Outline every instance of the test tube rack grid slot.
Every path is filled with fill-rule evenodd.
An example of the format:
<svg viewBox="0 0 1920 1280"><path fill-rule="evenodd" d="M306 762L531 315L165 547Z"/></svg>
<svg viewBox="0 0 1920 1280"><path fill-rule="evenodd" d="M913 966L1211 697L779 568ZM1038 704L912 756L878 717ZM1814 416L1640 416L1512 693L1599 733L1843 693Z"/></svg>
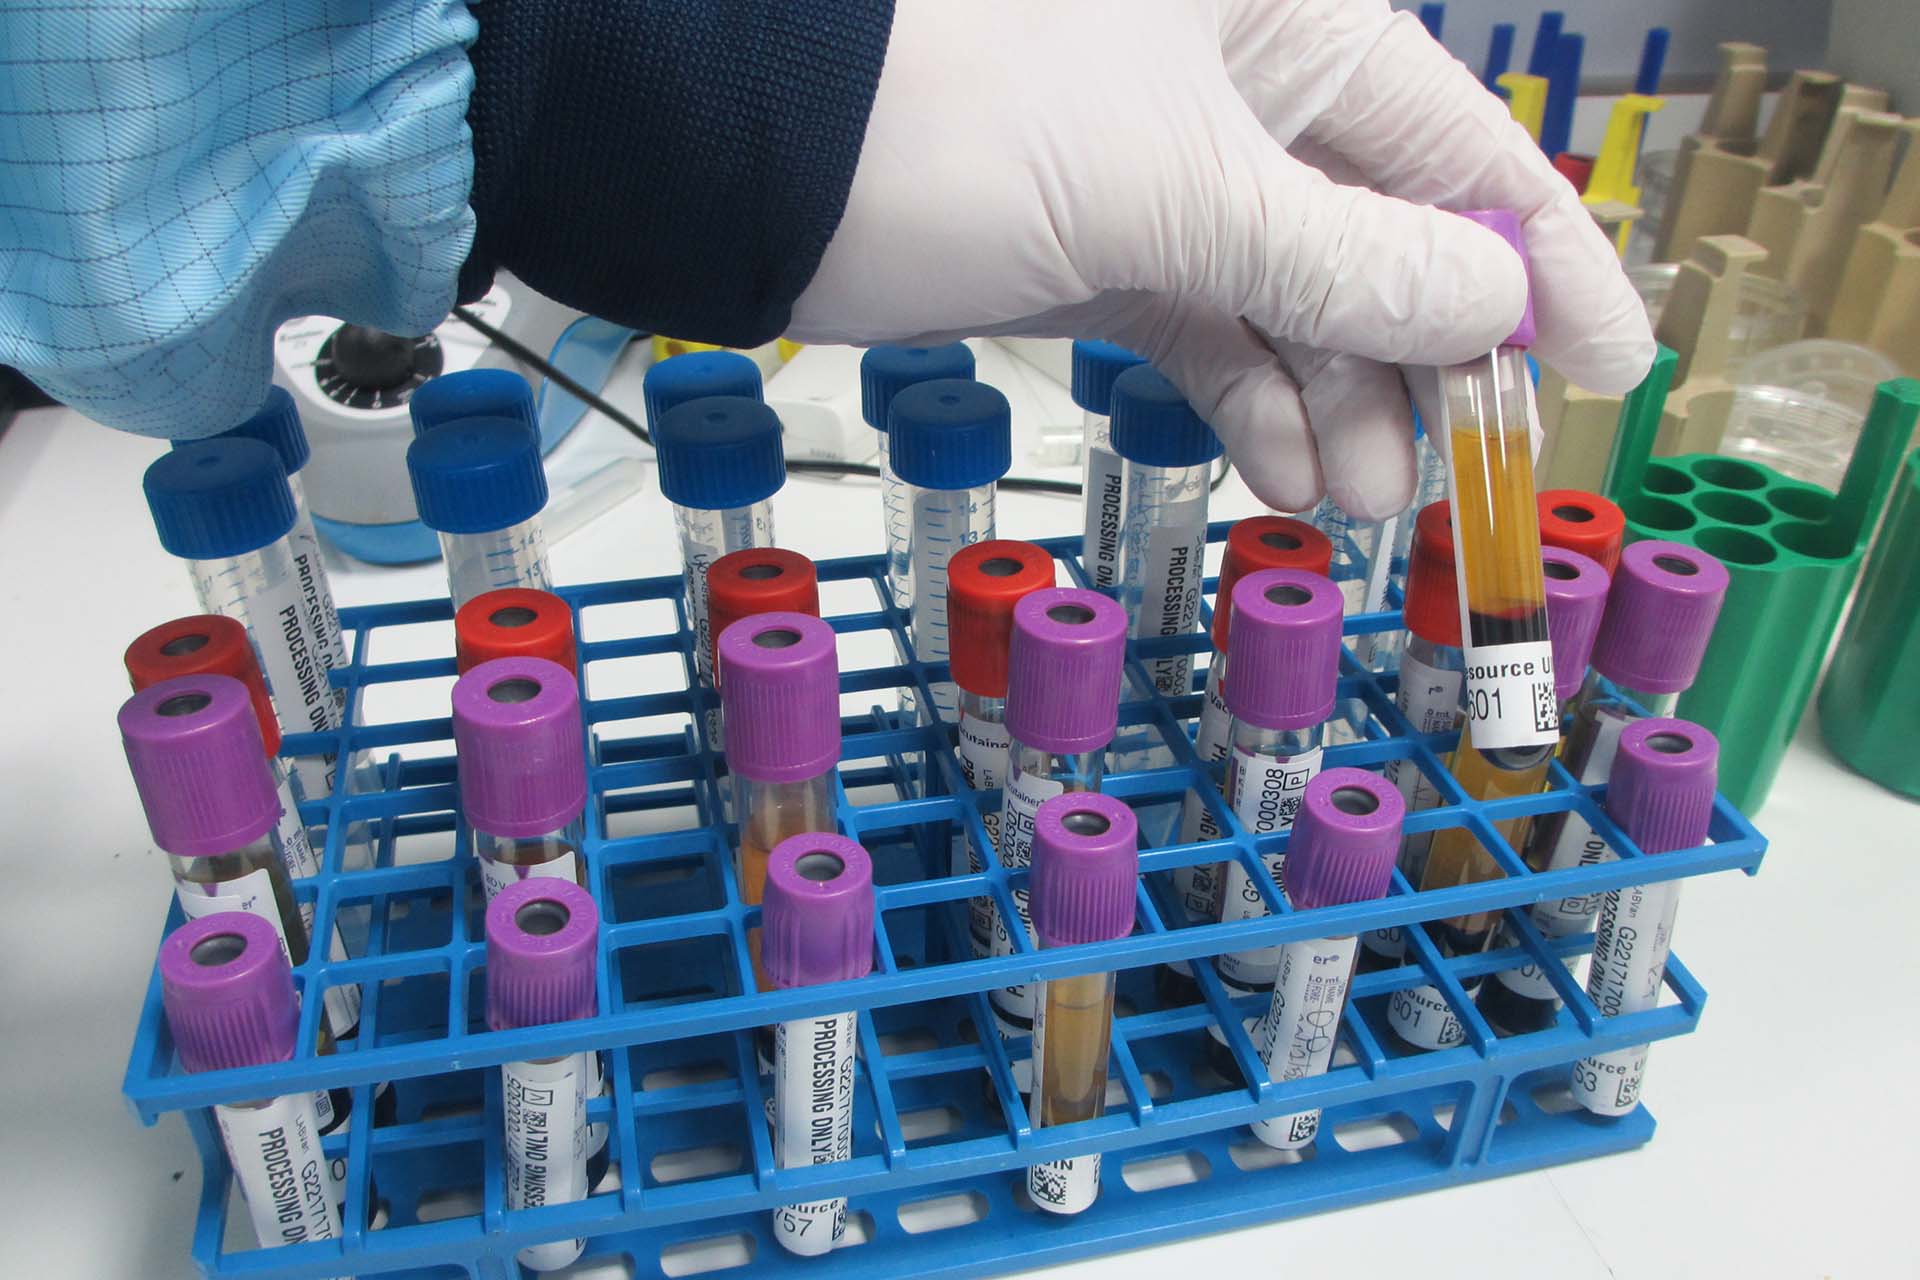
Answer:
<svg viewBox="0 0 1920 1280"><path fill-rule="evenodd" d="M575 613L590 757L586 860L601 915L597 1018L500 1032L485 1029L482 899L458 802L448 718L359 724L365 693L387 683L452 680L451 608L447 599L343 610L353 660L332 678L350 691L348 726L333 735L288 735L285 754L383 755L378 789L347 792L347 777L302 816L327 830L322 873L294 886L316 909L316 937L337 919L366 943L350 961L314 953L295 973L305 994L298 1053L285 1063L193 1075L178 1069L155 971L142 1006L123 1090L142 1122L181 1110L204 1163L192 1254L208 1275L299 1280L346 1275L506 1280L527 1244L584 1236L571 1277L724 1275L954 1276L1002 1273L1433 1189L1633 1148L1653 1135L1647 1109L1601 1122L1573 1108L1567 1066L1585 1055L1686 1034L1697 1026L1707 993L1676 954L1660 1008L1606 1019L1556 958L1590 950L1591 933L1548 942L1526 920L1530 903L1760 865L1766 841L1723 796L1705 846L1646 859L1557 761L1541 795L1470 802L1444 768L1454 734L1418 736L1394 706L1395 676L1365 671L1346 648L1339 696L1367 706L1366 738L1328 748L1324 764L1374 768L1410 756L1447 802L1408 817L1410 832L1465 825L1502 868L1503 878L1420 894L1399 875L1380 901L1293 912L1259 868L1286 835L1250 836L1226 809L1187 737L1202 697L1150 694L1141 659L1206 649L1208 631L1131 644L1121 731L1156 730L1175 754L1171 767L1111 775L1103 789L1136 805L1170 802L1201 782L1226 835L1214 842L1143 849L1134 935L1115 942L972 960L965 901L986 894L1006 916L1025 871L950 876L950 835L999 796L965 791L947 727L917 727L880 708L846 717L836 796L842 830L874 854L877 900L873 974L830 987L754 992L747 940L759 912L740 903L719 799L725 766L700 737L712 695L696 683L678 576L556 588ZM1264 1010L1265 995L1234 1003L1208 964L1195 964L1200 1001L1163 1007L1153 972L1168 961L1404 925L1409 962L1356 978L1331 1072L1280 1086L1267 1081L1242 1020ZM326 1144L348 1173L342 1239L260 1250L235 1195L210 1104L349 1086L356 1123ZM592 1049L608 1051L610 1096L590 1105L589 1120L608 1122L612 1169L585 1201L509 1212L503 1207L499 1064ZM1111 970L1119 974L1107 1115L1084 1124L1036 1129L1012 1076L1030 1045L992 1035L987 991L1040 977ZM853 1159L830 1167L776 1171L752 1028L850 1008L861 1011ZM916 661L878 556L821 563L824 599L871 599L872 608L828 616L843 639L842 692L875 703L908 684L926 701L946 666ZM1553 1028L1503 1040L1477 1012L1462 983L1532 961L1553 974L1566 1006ZM1258 920L1187 926L1167 884L1174 867L1232 858L1254 873L1274 914ZM1618 861L1533 874L1492 823L1575 808L1622 854ZM1023 1192L1027 1164L1093 1150L1104 1151L1101 1197L1088 1212L1064 1219L1034 1210ZM833 1193L851 1197L847 1242L827 1258L795 1258L772 1241L768 1209ZM1459 1047L1415 1055L1384 1027L1391 992L1425 983L1440 989L1466 1033ZM1504 909L1519 947L1447 959L1419 922ZM626 658L678 659L676 688L593 700L595 666ZM343 983L362 988L361 1031L340 1053L316 1055L320 990ZM1319 1141L1305 1154L1265 1149L1245 1129L1253 1119L1324 1107ZM445 657L374 663L381 630L445 628ZM851 667L844 640L863 632L891 636L896 663ZM1347 618L1347 638L1399 628L1397 586L1386 611ZM348 828L373 837L374 866L342 871ZM1075 585L1085 585L1074 538L1042 542ZM1223 1027L1236 1075L1223 1074L1206 1050L1209 1026ZM367 1125L379 1081L392 1081L392 1117ZM646 601L652 628L601 620ZM625 736L619 726L652 717L676 728ZM369 1213L370 1171L385 1215Z"/></svg>

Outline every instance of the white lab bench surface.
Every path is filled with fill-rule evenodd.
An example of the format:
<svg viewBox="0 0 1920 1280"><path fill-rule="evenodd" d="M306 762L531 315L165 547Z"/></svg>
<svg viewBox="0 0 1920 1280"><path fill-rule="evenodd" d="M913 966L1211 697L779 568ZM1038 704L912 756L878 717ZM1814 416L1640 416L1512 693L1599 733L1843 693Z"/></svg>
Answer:
<svg viewBox="0 0 1920 1280"><path fill-rule="evenodd" d="M1629 1154L1073 1264L1055 1275L1150 1280L1177 1274L1448 1277L1879 1276L1920 1273L1920 1239L1909 1227L1920 1110L1911 1097L1920 1050L1913 903L1920 900L1920 809L1845 770L1807 722L1757 823L1773 843L1758 877L1729 873L1687 883L1676 948L1711 994L1698 1032L1655 1046L1644 1098L1661 1124L1652 1144ZM162 446L50 409L24 413L0 438L0 648L8 689L0 772L9 907L0 932L0 1143L0 1227L9 1275L163 1279L195 1275L188 1251L200 1180L196 1151L176 1116L143 1130L119 1096L120 1081L171 891L166 859L152 846L118 743L114 715L128 691L120 655L139 631L197 608L184 568L158 548L138 481ZM666 504L650 480L641 494L552 549L555 580L570 583L672 573L678 565ZM793 478L774 500L780 544L819 559L880 551L880 500L875 480ZM439 563L389 571L335 561L332 584L342 606L445 594ZM1077 501L1007 492L998 505L1001 536L1042 537L1078 532ZM1215 496L1215 519L1262 510L1235 478ZM1032 421L1016 429L1014 473L1068 476L1031 466ZM594 422L602 447L623 448L617 428Z"/></svg>

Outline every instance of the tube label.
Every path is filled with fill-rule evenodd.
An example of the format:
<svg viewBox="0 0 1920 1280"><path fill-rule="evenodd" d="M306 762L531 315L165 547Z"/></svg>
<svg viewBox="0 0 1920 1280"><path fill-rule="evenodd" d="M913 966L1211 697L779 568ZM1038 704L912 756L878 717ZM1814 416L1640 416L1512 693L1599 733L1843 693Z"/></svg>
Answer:
<svg viewBox="0 0 1920 1280"><path fill-rule="evenodd" d="M1632 887L1605 895L1596 932L1586 991L1603 1017L1612 1018L1655 1008L1658 1004L1679 900L1679 881ZM1583 1108L1600 1115L1624 1115L1638 1104L1649 1048L1646 1044L1586 1057L1573 1064L1572 1093Z"/></svg>
<svg viewBox="0 0 1920 1280"><path fill-rule="evenodd" d="M1281 947L1270 1010L1259 1026L1259 1051L1272 1081L1283 1082L1324 1074L1332 1060L1357 952L1357 939L1351 936L1291 943ZM1264 1144L1281 1149L1296 1149L1312 1143L1317 1134L1321 1113L1316 1109L1254 1122L1251 1129Z"/></svg>
<svg viewBox="0 0 1920 1280"><path fill-rule="evenodd" d="M1465 1029L1440 991L1435 987L1423 985L1393 992L1388 1005L1388 1025L1401 1039L1418 1049L1430 1051L1451 1048L1466 1042ZM1472 995L1476 983L1468 987L1468 996Z"/></svg>
<svg viewBox="0 0 1920 1280"><path fill-rule="evenodd" d="M299 814L289 775L276 767L278 778L278 797L283 809L274 836L282 863L290 878L311 878L320 872L320 857L313 848ZM331 1030L338 1036L355 1030L359 1020L361 997L358 985L328 986L323 996ZM315 903L301 900L296 906L310 944L314 935ZM328 944L329 959L344 960L349 956L343 938L337 926L332 929Z"/></svg>
<svg viewBox="0 0 1920 1280"><path fill-rule="evenodd" d="M849 1012L824 1017L799 1019L776 1025L773 1103L774 1143L778 1169L803 1168L848 1160L852 1153L853 1092L855 1077L856 1014ZM806 1257L829 1253L843 1236L847 1218L847 1198L834 1198L782 1206L772 1214L775 1238L790 1252Z"/></svg>
<svg viewBox="0 0 1920 1280"><path fill-rule="evenodd" d="M574 1054L550 1061L506 1063L502 1065L506 1209L515 1210L574 1202L586 1196L584 1103L585 1055ZM535 1270L552 1270L572 1262L585 1247L583 1238L542 1243L524 1248L516 1255L523 1264Z"/></svg>
<svg viewBox="0 0 1920 1280"><path fill-rule="evenodd" d="M1065 1215L1079 1213L1091 1207L1099 1195L1101 1155L1097 1153L1074 1156L1029 1166L1027 1180L1028 1193L1035 1206L1047 1212ZM1043 1064L1046 1034L1046 999L1039 999L1034 1011L1033 1042L1033 1077L1037 1080L1044 1078Z"/></svg>
<svg viewBox="0 0 1920 1280"><path fill-rule="evenodd" d="M1401 656L1396 705L1418 735L1445 733L1459 726L1462 716L1463 672L1431 667L1409 652ZM1436 806L1441 796L1411 757L1398 757L1384 762L1384 776L1399 789L1410 810Z"/></svg>
<svg viewBox="0 0 1920 1280"><path fill-rule="evenodd" d="M347 690L330 687L327 672L347 664L339 618L316 561L292 556L290 576L264 584L244 602L249 636L257 652L283 734L330 732L343 724ZM315 757L301 757L294 762L304 795L317 798L332 794L337 757L330 753ZM222 591L215 583L202 585L201 599L217 599Z"/></svg>
<svg viewBox="0 0 1920 1280"><path fill-rule="evenodd" d="M213 1110L261 1248L339 1238L341 1231L338 1203L342 1194L330 1164L323 1155L313 1093L285 1095L257 1107L218 1105Z"/></svg>
<svg viewBox="0 0 1920 1280"><path fill-rule="evenodd" d="M962 710L958 720L957 755L963 776L970 790L985 791L1002 787L1009 757L1009 737L1004 724L977 718ZM970 934L976 957L990 954L993 910L989 897L973 897L968 904ZM956 836L955 851L964 858L963 868L956 866L956 873L979 874L985 866L984 852L974 846L970 828ZM982 824L996 851L999 847L1000 811L995 808L981 814Z"/></svg>
<svg viewBox="0 0 1920 1280"><path fill-rule="evenodd" d="M1576 811L1568 811L1545 870L1555 870L1597 864L1611 859L1611 850ZM1531 921L1548 937L1562 937L1585 930L1600 905L1600 895L1588 895L1539 903L1530 912ZM1584 785L1597 785L1606 781L1611 772L1622 733L1633 721L1618 715L1602 714L1596 719L1591 748L1578 780Z"/></svg>
<svg viewBox="0 0 1920 1280"><path fill-rule="evenodd" d="M1267 755L1239 748L1233 752L1230 789L1235 814L1251 834L1259 835L1291 828L1308 784L1321 768L1322 752L1318 747L1285 758ZM1262 917L1268 912L1258 890L1237 858L1222 862L1223 874L1216 904L1218 919L1224 922ZM1220 955L1216 963L1221 979L1242 989L1261 990L1274 982L1281 948L1276 946ZM1268 873L1278 886L1283 872L1284 853L1272 852L1262 858Z"/></svg>
<svg viewBox="0 0 1920 1280"><path fill-rule="evenodd" d="M1466 650L1467 722L1474 746L1482 751L1554 744L1559 739L1559 717L1550 642L1543 640L1470 647Z"/></svg>
<svg viewBox="0 0 1920 1280"><path fill-rule="evenodd" d="M226 912L240 912L254 916L270 924L290 965L293 963L285 928L278 911L270 872L263 866L234 879L216 884L176 881L176 894L185 915L191 920Z"/></svg>
<svg viewBox="0 0 1920 1280"><path fill-rule="evenodd" d="M1060 780L1036 773L1015 770L1004 784L999 855L1003 866L1011 870L1030 866L1037 811L1043 801L1065 793L1066 787ZM992 991L991 1000L995 1012L1013 1028L1006 1034L1020 1034L1033 1022L1033 988L1026 983ZM998 911L994 911L990 954L997 957L1015 953L1007 922ZM1011 895L1019 918L1018 924L1032 939L1028 889L1023 887L1013 889Z"/></svg>
<svg viewBox="0 0 1920 1280"><path fill-rule="evenodd" d="M1110 449L1092 445L1087 451L1087 469L1085 487L1085 521L1083 539L1083 565L1091 586L1101 588L1115 586L1121 579L1121 537L1124 515L1124 462Z"/></svg>
<svg viewBox="0 0 1920 1280"><path fill-rule="evenodd" d="M1211 764L1226 760L1230 749L1231 715L1224 702L1223 681L1210 669L1195 739L1195 752L1202 763ZM1173 874L1173 888L1191 920L1199 921L1211 918L1220 863L1176 868ZM1184 797L1179 842L1188 843L1217 839L1222 834L1208 806L1197 791L1191 791ZM1187 973L1186 961L1175 961L1172 967ZM1217 654L1214 660L1216 667L1223 659Z"/></svg>
<svg viewBox="0 0 1920 1280"><path fill-rule="evenodd" d="M1206 524L1161 524L1149 530L1145 543L1145 560L1140 577L1142 588L1131 630L1136 638L1172 637L1190 634L1197 622L1201 605ZM1192 660L1190 653L1155 657L1143 663L1159 694L1179 697L1190 692Z"/></svg>
<svg viewBox="0 0 1920 1280"><path fill-rule="evenodd" d="M577 854L570 849L558 856L545 862L530 864L516 864L497 861L483 855L477 858L486 901L490 902L499 893L521 880L540 878L563 879L579 883Z"/></svg>

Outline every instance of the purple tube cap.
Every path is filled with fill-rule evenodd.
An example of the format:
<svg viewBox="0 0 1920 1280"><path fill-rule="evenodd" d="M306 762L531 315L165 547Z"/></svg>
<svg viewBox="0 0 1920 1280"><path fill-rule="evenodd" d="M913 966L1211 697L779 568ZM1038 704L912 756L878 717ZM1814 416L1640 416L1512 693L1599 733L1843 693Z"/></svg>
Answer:
<svg viewBox="0 0 1920 1280"><path fill-rule="evenodd" d="M498 893L487 906L485 921L486 947L486 1024L493 1030L548 1024L592 1017L597 1009L595 966L599 918L590 892L569 880L543 877L519 881Z"/></svg>
<svg viewBox="0 0 1920 1280"><path fill-rule="evenodd" d="M1048 587L1028 594L1015 606L1009 648L1005 721L1010 737L1027 746L1058 754L1073 754L1102 748L1112 740L1117 724L1119 687L1125 658L1127 623L1125 611L1113 599L1092 590Z"/></svg>
<svg viewBox="0 0 1920 1280"><path fill-rule="evenodd" d="M1730 582L1725 565L1709 553L1673 542L1648 540L1626 546L1616 571L1592 656L1592 665L1609 679L1626 688L1652 693L1675 693L1692 685L1709 643Z"/></svg>
<svg viewBox="0 0 1920 1280"><path fill-rule="evenodd" d="M1609 580L1603 568L1588 556L1558 547L1544 547L1542 553L1549 636L1555 676L1556 696L1563 702L1575 694L1583 682L1607 600Z"/></svg>
<svg viewBox="0 0 1920 1280"><path fill-rule="evenodd" d="M1519 217L1509 209L1463 211L1459 215L1495 233L1507 242L1520 257L1525 270L1530 274L1530 257ZM1532 346L1536 337L1534 308L1529 277L1527 300L1521 318L1512 333L1502 345L1526 348Z"/></svg>
<svg viewBox="0 0 1920 1280"><path fill-rule="evenodd" d="M497 836L529 838L560 830L576 820L586 804L587 782L578 689L573 672L546 659L515 657L485 661L462 674L452 690L452 721L462 804L470 828Z"/></svg>
<svg viewBox="0 0 1920 1280"><path fill-rule="evenodd" d="M1715 799L1719 745L1713 734L1695 723L1673 718L1647 718L1630 726L1622 732L1608 783L1606 807L1609 814L1644 853L1655 854L1698 847L1706 841Z"/></svg>
<svg viewBox="0 0 1920 1280"><path fill-rule="evenodd" d="M234 851L261 837L277 823L281 809L247 686L228 676L208 673L164 679L131 696L117 715L124 749L155 843L169 854L185 857L209 856Z"/></svg>
<svg viewBox="0 0 1920 1280"><path fill-rule="evenodd" d="M856 841L834 833L813 833L793 836L778 843L769 856L762 909L761 958L766 977L775 987L788 988L851 980L867 975L872 969L875 902L870 857Z"/></svg>
<svg viewBox="0 0 1920 1280"><path fill-rule="evenodd" d="M164 939L159 958L163 1005L183 1068L194 1073L285 1061L291 1057L297 1044L299 1009L289 966L273 926L260 917L234 910L190 921Z"/></svg>
<svg viewBox="0 0 1920 1280"><path fill-rule="evenodd" d="M717 646L727 762L731 771L756 782L795 782L822 775L838 761L841 744L836 636L829 625L817 617L794 612L770 612L741 619L728 626Z"/></svg>
<svg viewBox="0 0 1920 1280"><path fill-rule="evenodd" d="M1267 730L1300 729L1325 722L1334 710L1344 610L1341 593L1326 576L1290 569L1256 571L1239 579L1232 589L1228 649L1233 659L1227 670L1224 697L1233 717Z"/></svg>
<svg viewBox="0 0 1920 1280"><path fill-rule="evenodd" d="M1381 776L1362 769L1343 767L1324 770L1308 784L1292 830L1282 877L1289 902L1303 910L1378 899L1388 891L1400 846L1405 803L1398 789Z"/></svg>
<svg viewBox="0 0 1920 1280"><path fill-rule="evenodd" d="M1138 832L1136 816L1123 801L1099 793L1077 792L1051 797L1036 812L1029 888L1032 924L1043 945L1060 946L1114 940L1132 933L1138 872Z"/></svg>

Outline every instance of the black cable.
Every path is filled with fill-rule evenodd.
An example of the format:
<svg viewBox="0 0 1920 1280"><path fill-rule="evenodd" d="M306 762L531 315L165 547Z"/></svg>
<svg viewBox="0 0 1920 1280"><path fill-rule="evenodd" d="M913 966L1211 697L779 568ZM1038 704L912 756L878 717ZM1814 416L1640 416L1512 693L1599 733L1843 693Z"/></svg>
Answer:
<svg viewBox="0 0 1920 1280"><path fill-rule="evenodd" d="M453 315L519 360L538 368L547 380L604 415L651 448L651 435L642 424L569 375L527 345L484 320L466 306L454 306ZM880 469L870 464L816 460L787 460L788 472L832 477L849 476L878 478ZM1081 484L1071 481L1009 476L997 481L998 489L1077 497L1084 491ZM1218 490L1230 468L1224 468L1210 483L1211 490Z"/></svg>

